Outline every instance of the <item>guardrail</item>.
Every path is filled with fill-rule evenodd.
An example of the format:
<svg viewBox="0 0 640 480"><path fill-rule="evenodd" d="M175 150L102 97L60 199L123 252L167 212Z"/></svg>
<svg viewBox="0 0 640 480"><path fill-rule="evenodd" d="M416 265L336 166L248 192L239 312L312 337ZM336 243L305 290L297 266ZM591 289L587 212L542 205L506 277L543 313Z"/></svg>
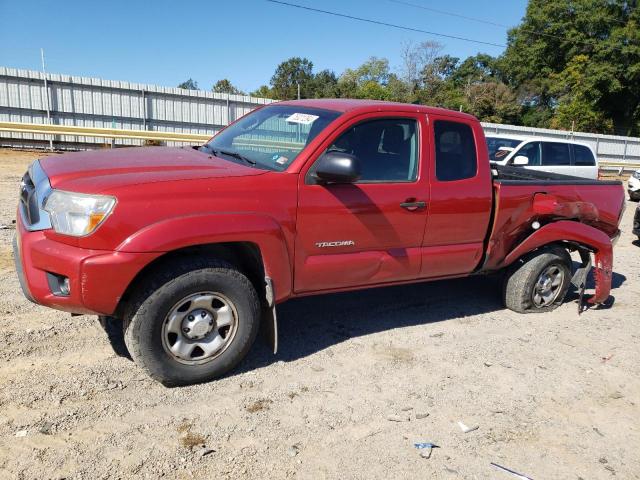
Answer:
<svg viewBox="0 0 640 480"><path fill-rule="evenodd" d="M41 134L48 135L65 135L89 137L98 137L112 139L119 138L162 141L180 142L196 144L201 144L210 139L212 135L140 130L129 130L121 129L59 125L12 122L0 122L0 131ZM640 163L600 161L599 165L604 169L609 170L632 171L640 168Z"/></svg>
<svg viewBox="0 0 640 480"><path fill-rule="evenodd" d="M0 122L0 131L56 135L64 135L94 137L111 138L121 138L164 141L173 141L189 143L205 143L212 135L140 130L132 130L105 128L89 127L84 127L61 125L41 124L14 122Z"/></svg>

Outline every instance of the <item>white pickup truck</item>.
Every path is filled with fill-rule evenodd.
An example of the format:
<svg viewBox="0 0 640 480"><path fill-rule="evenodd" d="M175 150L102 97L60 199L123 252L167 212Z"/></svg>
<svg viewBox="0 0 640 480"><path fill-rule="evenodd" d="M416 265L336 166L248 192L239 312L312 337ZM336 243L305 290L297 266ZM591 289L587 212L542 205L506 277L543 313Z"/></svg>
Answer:
<svg viewBox="0 0 640 480"><path fill-rule="evenodd" d="M524 168L592 179L598 179L598 160L591 147L587 144L571 141L534 137L524 137L488 134L486 138L489 151L489 158L492 163L500 165L519 166Z"/></svg>

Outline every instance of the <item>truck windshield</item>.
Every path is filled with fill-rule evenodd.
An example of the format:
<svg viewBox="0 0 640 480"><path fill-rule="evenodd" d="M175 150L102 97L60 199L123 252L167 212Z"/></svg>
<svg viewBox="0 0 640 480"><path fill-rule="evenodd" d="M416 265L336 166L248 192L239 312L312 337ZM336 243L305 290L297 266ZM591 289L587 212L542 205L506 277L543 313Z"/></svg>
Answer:
<svg viewBox="0 0 640 480"><path fill-rule="evenodd" d="M522 140L513 139L496 137L487 137L486 140L489 153L489 157L490 161L498 161L502 160L522 142ZM506 147L502 149L500 147Z"/></svg>
<svg viewBox="0 0 640 480"><path fill-rule="evenodd" d="M272 170L283 171L312 140L342 113L329 110L287 105L273 105L256 110L217 134L204 148L221 157Z"/></svg>

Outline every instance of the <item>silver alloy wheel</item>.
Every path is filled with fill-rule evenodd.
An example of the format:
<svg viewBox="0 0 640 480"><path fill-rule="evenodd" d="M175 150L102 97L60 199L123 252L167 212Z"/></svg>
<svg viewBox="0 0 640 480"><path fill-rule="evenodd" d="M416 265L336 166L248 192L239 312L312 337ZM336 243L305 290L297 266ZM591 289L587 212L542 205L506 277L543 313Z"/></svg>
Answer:
<svg viewBox="0 0 640 480"><path fill-rule="evenodd" d="M188 296L176 303L170 310L164 321L162 331L162 340L165 351L176 360L182 363L191 365L209 362L220 355L231 343L237 331L238 323L238 316L234 305L229 299L220 293L208 292L200 292Z"/></svg>
<svg viewBox="0 0 640 480"><path fill-rule="evenodd" d="M561 290L564 280L565 273L563 269L556 265L550 265L541 273L534 286L532 297L534 305L538 308L542 308L552 304L555 302Z"/></svg>

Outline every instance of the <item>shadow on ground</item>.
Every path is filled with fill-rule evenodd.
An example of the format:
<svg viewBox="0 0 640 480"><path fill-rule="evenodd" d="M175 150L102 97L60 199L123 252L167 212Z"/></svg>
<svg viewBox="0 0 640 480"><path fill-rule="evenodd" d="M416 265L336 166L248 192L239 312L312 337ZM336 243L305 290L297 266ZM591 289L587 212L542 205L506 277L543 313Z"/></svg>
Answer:
<svg viewBox="0 0 640 480"><path fill-rule="evenodd" d="M300 298L291 300L278 306L278 322L279 352L274 356L266 343L259 338L246 360L230 374L258 369L279 361L289 362L308 356L349 339L398 328L431 324L452 319L488 313L504 309L501 297L501 282L499 276L475 276L460 279L414 284ZM113 322L106 322L104 326L115 353L120 356L131 358L124 344L121 327ZM614 272L612 282L614 288L621 286L627 277ZM578 296L573 286L567 296L567 302L576 300ZM593 275L588 276L587 289L594 289Z"/></svg>

